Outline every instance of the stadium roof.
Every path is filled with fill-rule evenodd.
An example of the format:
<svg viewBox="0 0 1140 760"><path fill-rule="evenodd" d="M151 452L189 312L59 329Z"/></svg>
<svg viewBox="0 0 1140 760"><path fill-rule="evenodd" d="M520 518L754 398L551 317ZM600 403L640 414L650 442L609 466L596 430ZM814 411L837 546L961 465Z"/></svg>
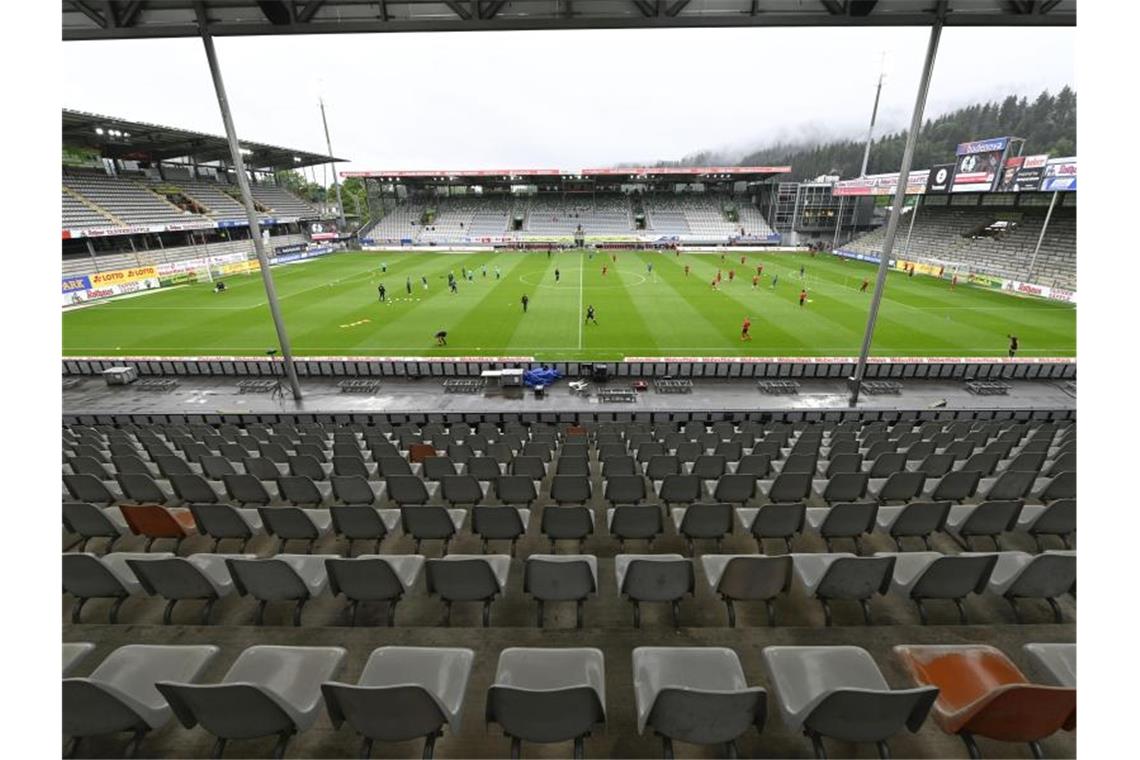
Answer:
<svg viewBox="0 0 1140 760"><path fill-rule="evenodd" d="M182 157L190 157L200 163L231 159L226 137L114 117L64 109L62 113L62 136L64 146L96 149L105 157L127 160L162 161ZM242 140L241 145L246 151L245 160L251 168L289 169L329 163L329 155L315 153ZM347 162L347 159L335 158L335 162Z"/></svg>
<svg viewBox="0 0 1140 760"><path fill-rule="evenodd" d="M199 36L198 11L204 11L210 33L216 36L341 33L635 28L839 26L930 26L944 4L946 26L1076 26L1076 0L807 0L545 0L165 0L161 2L141 0L62 0L62 39L81 40Z"/></svg>
<svg viewBox="0 0 1140 760"><path fill-rule="evenodd" d="M342 171L340 177L366 177L389 181L415 182L422 184L453 184L457 185L545 183L555 183L565 180L587 180L617 182L673 181L734 180L759 181L792 171L790 166L762 166L758 167L670 167L604 168L586 169L576 172L553 169L434 170L386 170Z"/></svg>

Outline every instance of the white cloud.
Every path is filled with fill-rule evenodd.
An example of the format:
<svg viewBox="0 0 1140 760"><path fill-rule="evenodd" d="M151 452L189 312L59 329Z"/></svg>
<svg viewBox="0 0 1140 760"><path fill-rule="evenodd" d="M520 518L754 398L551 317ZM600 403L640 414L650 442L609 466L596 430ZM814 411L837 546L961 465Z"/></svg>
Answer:
<svg viewBox="0 0 1140 760"><path fill-rule="evenodd" d="M888 52L889 71L880 112L881 132L907 125L927 38L926 29L847 29L724 29L295 36L218 39L216 44L239 135L246 139L317 151L324 148L317 98L324 95L336 154L352 159L352 168L582 168L628 161L672 160L703 149L740 149L804 134L861 135L866 126L882 51ZM64 44L64 106L217 133L223 131L200 40L181 39ZM973 101L1056 89L1075 81L1074 29L945 29L927 109L933 115Z"/></svg>

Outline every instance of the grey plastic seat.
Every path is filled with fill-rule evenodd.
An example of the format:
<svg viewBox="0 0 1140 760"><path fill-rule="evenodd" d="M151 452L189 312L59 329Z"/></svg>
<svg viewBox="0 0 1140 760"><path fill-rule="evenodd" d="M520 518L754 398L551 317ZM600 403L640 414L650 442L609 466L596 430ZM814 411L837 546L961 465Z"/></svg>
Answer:
<svg viewBox="0 0 1140 760"><path fill-rule="evenodd" d="M502 474L499 464L494 458L487 456L475 456L467 461L466 466L465 473L474 477L482 482L490 482L495 480Z"/></svg>
<svg viewBox="0 0 1140 760"><path fill-rule="evenodd" d="M932 501L942 501L961 502L975 494L982 476L980 472L973 470L955 470L948 473L938 480L935 486L930 492L929 497Z"/></svg>
<svg viewBox="0 0 1140 760"><path fill-rule="evenodd" d="M114 650L87 678L64 678L62 685L62 726L64 735L72 737L69 756L75 756L83 739L93 736L131 731L132 735L125 754L133 758L147 734L164 726L170 719L172 712L166 698L155 689L158 682L172 679L185 682L195 682L218 653L219 647L212 645L180 646L128 645Z"/></svg>
<svg viewBox="0 0 1140 760"><path fill-rule="evenodd" d="M380 477L388 478L394 476L412 476L414 473L409 461L400 456L396 455L389 456L387 455L376 456L374 451L374 460L377 466L377 472Z"/></svg>
<svg viewBox="0 0 1140 760"><path fill-rule="evenodd" d="M394 626L397 605L404 595L412 589L422 572L425 560L421 555L387 555L371 554L349 559L334 558L326 559L325 564L329 589L333 596L344 595L349 602L350 624L356 626L359 604L369 602L385 602L387 606L387 620L389 627Z"/></svg>
<svg viewBox="0 0 1140 760"><path fill-rule="evenodd" d="M863 458L861 454L857 453L836 453L832 452L829 456L826 470L820 464L819 469L825 478L829 479L838 474L843 473L857 473L862 472L863 466Z"/></svg>
<svg viewBox="0 0 1140 760"><path fill-rule="evenodd" d="M485 494L482 484L473 476L466 474L462 475L447 475L442 478L441 487L443 499L451 506L464 505L476 505L483 501Z"/></svg>
<svg viewBox="0 0 1140 760"><path fill-rule="evenodd" d="M789 503L803 501L809 497L812 485L813 466L811 470L803 472L790 473L783 471L768 485L765 481L761 481L760 488L770 502L777 503Z"/></svg>
<svg viewBox="0 0 1140 760"><path fill-rule="evenodd" d="M600 650L588 648L506 648L500 654L495 680L487 692L486 722L498 724L511 742L511 757L520 757L522 742L547 743L574 741L574 757L584 757L584 740L595 727L605 723L605 675L604 656Z"/></svg>
<svg viewBox="0 0 1140 760"><path fill-rule="evenodd" d="M401 524L403 531L414 539L415 553L420 553L423 540L442 540L442 555L447 553L450 541L462 528L467 516L467 511L462 509L449 509L439 506L404 506L400 508Z"/></svg>
<svg viewBox="0 0 1140 760"><path fill-rule="evenodd" d="M711 590L719 596L726 606L729 626L735 628L736 622L735 602L764 601L769 626L776 626L775 598L789 591L793 574L793 562L790 556L771 557L751 555L706 554L701 557L705 576Z"/></svg>
<svg viewBox="0 0 1140 760"><path fill-rule="evenodd" d="M293 476L302 476L310 479L313 481L324 481L328 479L328 475L323 466L320 459L311 454L300 454L289 457L289 474Z"/></svg>
<svg viewBox="0 0 1140 760"><path fill-rule="evenodd" d="M172 679L160 682L157 686L185 728L198 726L217 737L213 754L219 758L229 741L276 735L278 739L272 756L282 757L291 737L307 730L317 721L322 705L321 684L336 677L346 659L346 650L340 647L302 647L257 645L244 650L218 684L194 684Z"/></svg>
<svg viewBox="0 0 1140 760"><path fill-rule="evenodd" d="M675 474L666 476L661 482L661 486L658 494L661 501L665 504L692 504L701 498L703 488L701 478L696 475L686 475Z"/></svg>
<svg viewBox="0 0 1140 760"><path fill-rule="evenodd" d="M1072 549L1070 537L1075 535L1077 527L1076 499L1060 499L1047 505L1026 505L1022 507L1016 526L1018 531L1027 533L1032 536L1039 551L1043 550L1041 539L1045 536L1054 536L1060 539L1065 549Z"/></svg>
<svg viewBox="0 0 1140 760"><path fill-rule="evenodd" d="M1052 476L1035 496L1037 500L1047 503L1059 500L1072 500L1076 498L1076 471L1064 471Z"/></svg>
<svg viewBox="0 0 1140 760"><path fill-rule="evenodd" d="M999 552L1001 548L1001 533L1012 531L1015 527L1022 508L1022 503L1018 500L1006 500L1004 501L986 501L976 505L955 505L951 507L946 523L946 530L963 542L967 550L972 549L972 538L983 536L990 538Z"/></svg>
<svg viewBox="0 0 1140 760"><path fill-rule="evenodd" d="M752 728L763 731L767 710L767 693L763 688L749 687L738 657L732 649L715 647L636 647L632 653L633 679L639 733L643 735L647 726L662 738L664 757L673 757L673 741L706 745L726 745L726 756L736 756L735 740Z"/></svg>
<svg viewBox="0 0 1140 760"><path fill-rule="evenodd" d="M705 454L698 457L693 463L690 474L703 480L715 481L727 472L727 460L723 455Z"/></svg>
<svg viewBox="0 0 1140 760"><path fill-rule="evenodd" d="M716 550L720 551L723 537L732 532L734 519L733 509L730 504L695 504L671 510L673 521L678 534L685 537L689 554L694 553L694 541L700 539L711 539L715 542Z"/></svg>
<svg viewBox="0 0 1140 760"><path fill-rule="evenodd" d="M584 504L592 498L592 489L588 476L580 475L556 474L551 481L550 497L558 504Z"/></svg>
<svg viewBox="0 0 1140 760"><path fill-rule="evenodd" d="M962 602L969 594L982 594L986 589L998 558L997 554L949 555L927 552L876 553L875 556L894 556L895 563L891 585L892 592L914 601L923 625L928 624L928 617L924 602L931 600L952 600L957 608L960 623L967 624L967 615Z"/></svg>
<svg viewBox="0 0 1140 760"><path fill-rule="evenodd" d="M749 532L757 542L759 550L763 553L764 547L762 542L766 539L783 539L787 551L791 552L793 538L802 532L806 519L806 506L801 503L782 503L766 504L758 508L737 508L737 516L745 530Z"/></svg>
<svg viewBox="0 0 1140 760"><path fill-rule="evenodd" d="M258 514L267 533L278 539L277 551L282 552L289 541L306 541L306 553L311 553L314 543L331 531L331 515L329 509L303 509L299 507L283 506L279 507L258 507Z"/></svg>
<svg viewBox="0 0 1140 760"><path fill-rule="evenodd" d="M542 480L545 477L546 469L544 461L541 457L530 455L518 455L512 460L509 467L510 474L517 476L524 476L536 481Z"/></svg>
<svg viewBox="0 0 1140 760"><path fill-rule="evenodd" d="M173 505L177 503L176 499L170 498L167 493L160 488L152 477L138 473L122 473L117 475L115 479L122 491L125 501L143 504Z"/></svg>
<svg viewBox="0 0 1140 760"><path fill-rule="evenodd" d="M514 556L517 540L524 536L529 526L531 511L527 509L505 505L493 506L482 505L474 507L472 511L472 532L481 537L483 550L488 551L488 540L506 540L510 542L510 556ZM556 507L548 507L545 512Z"/></svg>
<svg viewBox="0 0 1140 760"><path fill-rule="evenodd" d="M85 552L92 538L110 538L104 552L110 552L119 538L130 533L129 529L119 510L114 508L102 509L84 502L63 502L62 507L62 520L66 529L81 536L76 548L81 552Z"/></svg>
<svg viewBox="0 0 1140 760"><path fill-rule="evenodd" d="M893 556L859 557L849 553L823 553L819 554L792 554L794 569L807 594L817 599L823 608L826 626L832 626L831 602L835 600L851 600L858 601L862 609L865 624L872 625L871 611L869 601L876 594L885 594L889 591L895 561Z"/></svg>
<svg viewBox="0 0 1140 760"><path fill-rule="evenodd" d="M237 473L230 460L223 456L214 455L212 456L205 456L200 459L200 464L204 474L209 480L222 481L225 475L232 475Z"/></svg>
<svg viewBox="0 0 1140 760"><path fill-rule="evenodd" d="M193 503L188 506L199 531L213 539L211 551L216 551L221 541L231 539L240 540L239 554L244 551L249 541L263 529L262 521L256 510L239 508L224 504L213 504Z"/></svg>
<svg viewBox="0 0 1140 760"><path fill-rule="evenodd" d="M764 454L752 453L741 458L738 463L735 472L736 475L750 475L757 479L767 478L771 471L770 457Z"/></svg>
<svg viewBox="0 0 1140 760"><path fill-rule="evenodd" d="M682 473L681 461L677 456L661 454L650 457L645 466L645 476L653 481L660 481L671 475L678 475Z"/></svg>
<svg viewBox="0 0 1140 760"><path fill-rule="evenodd" d="M90 654L96 647L94 643L88 642L64 642L62 645L62 676L66 677L78 667Z"/></svg>
<svg viewBox="0 0 1140 760"><path fill-rule="evenodd" d="M504 475L498 477L495 483L495 493L497 498L505 504L528 506L536 500L538 495L535 485L535 481L526 475Z"/></svg>
<svg viewBox="0 0 1140 760"><path fill-rule="evenodd" d="M901 471L893 473L879 486L871 485L868 489L869 495L874 498L881 504L892 502L907 502L919 498L923 491L928 475L923 469L915 471Z"/></svg>
<svg viewBox="0 0 1140 760"><path fill-rule="evenodd" d="M1037 473L1033 471L1007 471L1001 473L988 487L982 497L982 501L1003 501L1020 500L1027 497L1037 478Z"/></svg>
<svg viewBox="0 0 1140 760"><path fill-rule="evenodd" d="M990 579L989 590L1005 598L1012 608L1017 622L1022 622L1017 602L1022 599L1045 599L1052 610L1055 622L1063 622L1063 615L1056 599L1072 590L1076 582L1076 551L1049 551L1036 555L1016 551L998 552L998 559Z"/></svg>
<svg viewBox="0 0 1140 760"><path fill-rule="evenodd" d="M825 758L824 738L831 738L845 742L876 744L881 757L889 757L888 740L905 729L915 733L920 729L940 691L935 686L892 691L870 654L862 648L851 646L768 646L762 652L769 686L786 727L793 733L803 733L811 739L816 758Z"/></svg>
<svg viewBox="0 0 1140 760"><path fill-rule="evenodd" d="M441 481L446 477L458 475L458 472L452 460L446 456L436 456L425 459L423 463L423 479L431 481Z"/></svg>
<svg viewBox="0 0 1140 760"><path fill-rule="evenodd" d="M903 538L921 538L926 549L930 549L929 537L935 533L945 530L946 522L952 505L951 501L931 502L914 501L904 506L881 506L878 511L876 520L879 528L888 533L901 551Z"/></svg>
<svg viewBox="0 0 1140 760"><path fill-rule="evenodd" d="M116 503L118 499L99 478L87 473L81 474L63 474L62 478L68 492L76 501L105 506Z"/></svg>
<svg viewBox="0 0 1140 760"><path fill-rule="evenodd" d="M1023 649L1027 656L1034 661L1037 668L1047 676L1046 680L1054 685L1071 688L1075 688L1077 684L1077 653L1076 644L1060 643L1031 643L1023 645Z"/></svg>
<svg viewBox="0 0 1140 760"><path fill-rule="evenodd" d="M359 540L374 541L375 545L374 551L378 553L382 541L398 527L400 520L400 511L392 509L379 509L369 506L334 506L329 511L333 531L348 542L347 555L351 555L353 541Z"/></svg>
<svg viewBox="0 0 1140 760"><path fill-rule="evenodd" d="M201 475L192 474L171 474L168 479L178 501L188 504L213 504L219 502L219 496L212 486Z"/></svg>
<svg viewBox="0 0 1140 760"><path fill-rule="evenodd" d="M818 456L813 453L792 453L783 462L780 471L781 474L801 474L812 475L817 471L818 463Z"/></svg>
<svg viewBox="0 0 1140 760"><path fill-rule="evenodd" d="M230 499L240 505L250 504L257 505L267 505L272 502L272 498L262 483L256 476L248 474L223 475L226 492Z"/></svg>
<svg viewBox="0 0 1140 760"><path fill-rule="evenodd" d="M180 601L205 601L200 617L200 625L208 625L211 612L216 602L234 592L235 588L226 563L227 559L254 559L256 554L193 554L186 558L172 557L160 560L128 560L127 563L143 588L148 594L168 600L163 615L163 625L171 624L174 607Z"/></svg>
<svg viewBox="0 0 1140 760"><path fill-rule="evenodd" d="M757 478L750 474L735 473L721 476L717 481L712 497L718 502L736 504L742 506L755 496L757 488Z"/></svg>
<svg viewBox="0 0 1140 760"><path fill-rule="evenodd" d="M651 548L655 538L663 533L663 522L661 510L657 505L620 505L606 510L607 530L619 539L620 548L624 550L626 540L646 540Z"/></svg>
<svg viewBox="0 0 1140 760"><path fill-rule="evenodd" d="M569 456L565 453L561 453L556 468L556 476L571 476L588 477L591 475L591 471L589 459L585 456Z"/></svg>
<svg viewBox="0 0 1140 760"><path fill-rule="evenodd" d="M639 475L615 475L605 479L604 499L612 505L623 504L638 504L644 500L646 495L645 480Z"/></svg>
<svg viewBox="0 0 1140 760"><path fill-rule="evenodd" d="M388 496L394 503L401 507L412 505L424 505L428 503L431 497L422 480L414 475L388 475L384 478Z"/></svg>
<svg viewBox="0 0 1140 760"><path fill-rule="evenodd" d="M334 452L332 459L332 476L358 476L369 480L373 474L369 466L365 461L359 449L355 455L347 454L339 454Z"/></svg>
<svg viewBox="0 0 1140 760"><path fill-rule="evenodd" d="M341 504L356 506L373 506L380 502L384 487L381 483L374 488L372 483L365 477L358 475L332 475L330 481L333 499Z"/></svg>
<svg viewBox="0 0 1140 760"><path fill-rule="evenodd" d="M970 455L957 471L974 471L979 473L981 477L988 477L992 476L1002 456L996 452L979 452Z"/></svg>
<svg viewBox="0 0 1140 760"><path fill-rule="evenodd" d="M825 486L820 492L820 496L825 503L832 504L836 502L849 502L861 499L867 494L868 478L867 473L838 473L829 478Z"/></svg>
<svg viewBox="0 0 1140 760"><path fill-rule="evenodd" d="M323 683L321 687L327 709L334 728L339 728L346 723L362 736L361 757L370 758L374 742L398 742L424 738L423 758L432 758L436 741L441 737L445 727L455 734L461 726L465 695L474 659L473 650L460 648L386 646L374 649L355 685L331 681Z"/></svg>
<svg viewBox="0 0 1140 760"><path fill-rule="evenodd" d="M325 563L336 555L312 555L278 554L269 558L253 559L227 559L226 564L239 594L252 597L258 601L255 625L262 625L264 621L264 611L269 602L286 601L295 603L293 625L299 627L305 604L325 590L328 580Z"/></svg>
<svg viewBox="0 0 1140 760"><path fill-rule="evenodd" d="M101 481L110 481L114 479L114 476L103 461L92 456L84 456L82 455L69 458L68 463L73 473L90 475ZM150 474L148 469L145 474Z"/></svg>
<svg viewBox="0 0 1140 760"><path fill-rule="evenodd" d="M927 479L935 479L940 478L952 470L955 460L953 456L943 453L934 453L924 458L914 466L910 468L916 471L924 472ZM911 464L908 460L908 468Z"/></svg>
<svg viewBox="0 0 1140 760"><path fill-rule="evenodd" d="M692 562L678 554L617 554L614 559L615 574L619 596L625 596L633 604L635 628L640 628L641 616L640 603L645 602L668 602L671 607L674 627L680 627L679 616L679 604L684 595L694 593L694 575Z"/></svg>
<svg viewBox="0 0 1140 760"><path fill-rule="evenodd" d="M71 618L72 624L79 624L84 605L91 599L108 599L113 600L109 613L109 623L117 624L119 610L128 598L143 594L143 589L127 560L153 561L174 557L172 553L155 552L151 553L115 552L100 558L93 554L81 553L71 553L62 555L62 585L65 592L75 597Z"/></svg>
<svg viewBox="0 0 1140 760"><path fill-rule="evenodd" d="M116 471L122 473L139 473L153 476L154 472L147 463L135 454L113 454L111 458ZM73 471L81 471L76 469L74 461L71 464ZM109 475L108 477L102 479L110 479Z"/></svg>
<svg viewBox="0 0 1140 760"><path fill-rule="evenodd" d="M581 506L547 506L542 511L540 531L549 540L551 552L555 551L557 540L572 540L577 542L580 551L584 540L594 532L594 515L589 507Z"/></svg>
<svg viewBox="0 0 1140 760"><path fill-rule="evenodd" d="M267 481L274 481L283 474L282 469L274 462L268 458L260 457L246 457L241 460L245 474L250 475L260 480Z"/></svg>
<svg viewBox="0 0 1140 760"><path fill-rule="evenodd" d="M438 594L445 606L444 626L450 626L452 603L457 602L479 601L483 604L482 625L488 627L491 621L491 605L495 598L506 589L511 559L508 555L457 555L427 560L426 571L427 590L429 594Z"/></svg>
<svg viewBox="0 0 1140 760"><path fill-rule="evenodd" d="M594 555L577 554L567 555L543 554L531 554L524 563L523 591L534 597L537 603L537 624L539 628L544 627L545 603L573 601L576 605L576 629L583 628L583 606L586 599L598 590L597 559Z"/></svg>
<svg viewBox="0 0 1140 760"><path fill-rule="evenodd" d="M836 539L852 539L855 545L856 554L861 554L863 550L861 537L872 532L875 528L878 506L875 502L849 502L836 504L825 508L807 508L806 513L806 524L824 539L828 552L833 551L832 541Z"/></svg>

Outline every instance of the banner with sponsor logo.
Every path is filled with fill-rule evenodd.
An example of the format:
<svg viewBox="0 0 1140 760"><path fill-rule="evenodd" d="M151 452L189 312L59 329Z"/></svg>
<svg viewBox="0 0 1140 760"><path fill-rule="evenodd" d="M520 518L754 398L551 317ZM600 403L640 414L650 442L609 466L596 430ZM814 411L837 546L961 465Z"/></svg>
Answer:
<svg viewBox="0 0 1140 760"><path fill-rule="evenodd" d="M1043 298L1071 303L1076 303L1076 293L1065 289L1028 283L1012 280L1005 280L1003 290L1015 294Z"/></svg>
<svg viewBox="0 0 1140 760"><path fill-rule="evenodd" d="M917 273L938 277L941 277L945 270L945 266L941 265L903 260L896 260L894 263L895 268L902 271L908 271L911 267Z"/></svg>
<svg viewBox="0 0 1140 760"><path fill-rule="evenodd" d="M971 284L998 290L1003 289L1006 281L1004 279L983 274L975 273L970 273L966 275L966 282Z"/></svg>
<svg viewBox="0 0 1140 760"><path fill-rule="evenodd" d="M832 196L892 196L896 191L899 179L899 172L880 174L837 182L833 187ZM908 177L906 191L907 195L925 194L928 182L929 170L917 170L911 172Z"/></svg>
<svg viewBox="0 0 1140 760"><path fill-rule="evenodd" d="M955 163L946 164L934 165L930 170L925 191L928 194L949 194L954 175Z"/></svg>
<svg viewBox="0 0 1140 760"><path fill-rule="evenodd" d="M157 278L158 273L154 265L135 268L100 272L88 275L91 285L95 288Z"/></svg>
<svg viewBox="0 0 1140 760"><path fill-rule="evenodd" d="M1073 157L1049 159L1045 165L1041 183L1040 190L1047 192L1059 191L1068 192L1077 190L1077 159Z"/></svg>
<svg viewBox="0 0 1140 760"><path fill-rule="evenodd" d="M90 280L87 276L65 277L62 280L62 292L65 294L77 291L89 290L92 286Z"/></svg>
<svg viewBox="0 0 1140 760"><path fill-rule="evenodd" d="M1015 179L1013 192L1030 192L1039 190L1044 171L1049 158L1047 154L1022 157L1022 162Z"/></svg>
<svg viewBox="0 0 1140 760"><path fill-rule="evenodd" d="M157 276L147 278L98 286L94 286L84 289L65 290L62 294L63 307L76 305L90 301L149 290L156 290L162 286ZM69 281L73 282L84 278L66 278L64 282L66 287Z"/></svg>
<svg viewBox="0 0 1140 760"><path fill-rule="evenodd" d="M1014 156L1006 159L1003 166L1002 172L995 189L996 192L1014 192L1017 184L1016 180L1024 161L1024 156Z"/></svg>
<svg viewBox="0 0 1140 760"><path fill-rule="evenodd" d="M998 180L1009 143L1009 137L1003 137L958 144L956 151L957 160L952 185L952 192L987 192L993 190Z"/></svg>

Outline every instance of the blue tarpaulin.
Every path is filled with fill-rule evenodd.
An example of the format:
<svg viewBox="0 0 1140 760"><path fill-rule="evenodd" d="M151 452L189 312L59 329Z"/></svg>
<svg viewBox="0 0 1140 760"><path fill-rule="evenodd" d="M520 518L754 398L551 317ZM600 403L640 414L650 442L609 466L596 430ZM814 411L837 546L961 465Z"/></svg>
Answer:
<svg viewBox="0 0 1140 760"><path fill-rule="evenodd" d="M533 387L537 385L549 386L562 377L562 374L553 368L543 367L526 371L523 376L524 384L528 387Z"/></svg>

